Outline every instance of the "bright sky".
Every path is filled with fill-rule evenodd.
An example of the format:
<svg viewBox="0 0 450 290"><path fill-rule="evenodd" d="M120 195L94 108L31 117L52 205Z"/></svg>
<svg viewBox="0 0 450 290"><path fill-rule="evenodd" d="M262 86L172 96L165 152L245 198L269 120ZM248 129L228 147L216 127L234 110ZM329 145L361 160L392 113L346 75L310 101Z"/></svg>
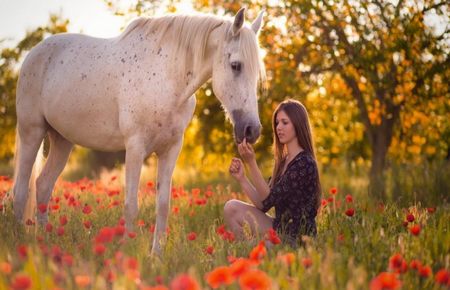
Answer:
<svg viewBox="0 0 450 290"><path fill-rule="evenodd" d="M103 37L112 37L117 35L126 22L123 18L114 15L111 11L107 9L106 4L101 0L0 0L0 39L6 39L6 45L13 44L24 37L27 30L32 30L41 25L46 25L49 21L49 17L50 13L60 13L64 19L70 19L69 32L82 32L92 36ZM446 25L434 17L427 17L429 25L436 26L441 34ZM182 0L181 4L177 5L179 11L185 11L193 10L189 0ZM134 2L133 0L120 0L122 5ZM276 0L270 0L271 5L275 5L280 1Z"/></svg>
<svg viewBox="0 0 450 290"><path fill-rule="evenodd" d="M82 31L87 34L100 37L109 37L117 35L124 24L124 20L118 16L114 16L107 8L103 1L99 0L0 0L0 39L6 39L9 41L17 41L24 37L27 30L32 30L41 25L46 25L49 21L49 17L50 13L60 13L62 17L70 20L69 30L73 32L78 32Z"/></svg>

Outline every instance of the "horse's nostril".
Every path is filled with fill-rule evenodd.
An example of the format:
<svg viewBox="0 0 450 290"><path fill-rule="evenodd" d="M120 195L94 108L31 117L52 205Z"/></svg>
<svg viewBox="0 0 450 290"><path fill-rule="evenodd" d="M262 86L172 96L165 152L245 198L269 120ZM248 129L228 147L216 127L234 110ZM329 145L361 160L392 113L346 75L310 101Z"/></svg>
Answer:
<svg viewBox="0 0 450 290"><path fill-rule="evenodd" d="M251 139L252 137L252 130L251 126L246 126L245 130L244 135L247 139Z"/></svg>

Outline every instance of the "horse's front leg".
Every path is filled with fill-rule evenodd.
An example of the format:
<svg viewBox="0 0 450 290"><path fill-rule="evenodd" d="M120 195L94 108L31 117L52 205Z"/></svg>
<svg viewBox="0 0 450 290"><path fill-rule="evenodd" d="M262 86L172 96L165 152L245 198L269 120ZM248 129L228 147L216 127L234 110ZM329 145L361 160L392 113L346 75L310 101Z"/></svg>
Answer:
<svg viewBox="0 0 450 290"><path fill-rule="evenodd" d="M161 246L165 241L165 235L169 210L171 194L171 181L174 168L182 146L182 138L165 151L158 153L158 163L157 190L158 192L157 197L156 220L155 236L153 240L152 253L161 257Z"/></svg>
<svg viewBox="0 0 450 290"><path fill-rule="evenodd" d="M134 231L134 222L138 214L138 204L137 195L140 176L142 166L144 159L146 155L144 148L144 143L139 140L136 139L127 141L125 163L126 167L126 185L125 212L125 217L126 227L127 231Z"/></svg>

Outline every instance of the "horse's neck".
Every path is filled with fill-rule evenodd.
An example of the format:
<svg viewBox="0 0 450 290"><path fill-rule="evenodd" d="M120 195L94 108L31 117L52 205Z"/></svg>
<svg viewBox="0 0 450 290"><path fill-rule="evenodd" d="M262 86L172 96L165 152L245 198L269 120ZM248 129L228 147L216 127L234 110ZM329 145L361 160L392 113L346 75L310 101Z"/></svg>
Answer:
<svg viewBox="0 0 450 290"><path fill-rule="evenodd" d="M166 69L169 69L169 77L173 76L174 83L176 83L178 87L176 89L179 100L178 104L182 104L187 100L206 82L211 78L214 56L218 47L210 44L215 42L213 41L209 41L205 52L205 56L201 59L195 59L195 53L192 52L187 55L186 59L177 59L175 63L170 63L176 59L170 57L166 58L168 63ZM140 41L140 35L137 34L127 38L127 46L136 50L136 44L148 45L148 43ZM177 45L165 42L160 46L171 55L176 53L174 48ZM147 47L147 53L150 53L151 49L158 51L160 47ZM217 37L218 33L210 33L217 36L210 36L210 38ZM201 65L194 65L199 61Z"/></svg>
<svg viewBox="0 0 450 290"><path fill-rule="evenodd" d="M190 77L187 80L187 81L180 100L183 102L193 95L200 87L212 77L213 65L214 60L217 56L217 53L220 53L221 49L222 38L223 38L225 26L219 25L210 32L203 57L200 59L194 59L194 57L190 60L185 60L188 61L187 69L185 75ZM200 65L197 65L197 71L194 67L196 62L200 61Z"/></svg>
<svg viewBox="0 0 450 290"><path fill-rule="evenodd" d="M191 58L181 61L186 61L186 65L181 66L179 67L184 67L184 71L175 71L175 75L178 75L178 79L181 90L180 96L180 104L184 103L188 99L206 82L212 77L212 72L214 56L215 50L214 52L215 47L208 47L205 53L205 57L198 60L194 58L196 54L190 54ZM200 61L200 65L195 66L196 61ZM174 67L176 70L176 65Z"/></svg>

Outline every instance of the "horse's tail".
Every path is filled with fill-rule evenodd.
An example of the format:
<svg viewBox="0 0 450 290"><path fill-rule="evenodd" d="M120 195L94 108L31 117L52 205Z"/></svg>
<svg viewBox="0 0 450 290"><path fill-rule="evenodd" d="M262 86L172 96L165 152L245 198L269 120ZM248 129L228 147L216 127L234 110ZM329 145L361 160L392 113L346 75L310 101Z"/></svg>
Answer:
<svg viewBox="0 0 450 290"><path fill-rule="evenodd" d="M44 157L43 152L44 143L42 142L38 151L29 182L29 192L25 209L23 217L23 221L34 220L36 204L36 181L37 177L42 170ZM16 129L15 145L14 162L13 160L14 168L13 183L15 187L18 171L18 161L20 157L20 140L17 127Z"/></svg>

